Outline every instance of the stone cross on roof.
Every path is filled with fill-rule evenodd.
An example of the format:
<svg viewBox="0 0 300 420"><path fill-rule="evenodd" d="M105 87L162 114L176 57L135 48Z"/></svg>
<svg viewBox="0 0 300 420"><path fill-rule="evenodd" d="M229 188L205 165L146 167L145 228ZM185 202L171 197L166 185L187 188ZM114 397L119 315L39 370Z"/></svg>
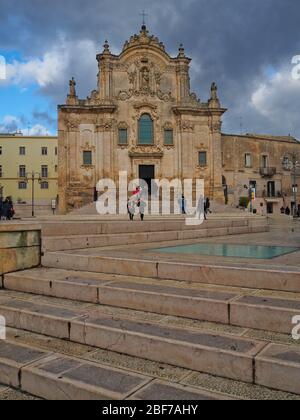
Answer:
<svg viewBox="0 0 300 420"><path fill-rule="evenodd" d="M143 20L142 25L145 26L146 24L145 18L149 15L144 11L146 10L143 10L141 14L140 12L140 16L144 17L143 18Z"/></svg>

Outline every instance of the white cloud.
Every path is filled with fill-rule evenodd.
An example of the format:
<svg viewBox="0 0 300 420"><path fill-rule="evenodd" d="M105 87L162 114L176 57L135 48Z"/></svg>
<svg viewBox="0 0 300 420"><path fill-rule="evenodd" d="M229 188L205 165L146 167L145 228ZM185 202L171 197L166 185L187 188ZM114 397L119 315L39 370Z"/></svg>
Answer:
<svg viewBox="0 0 300 420"><path fill-rule="evenodd" d="M284 67L271 77L266 76L264 80L258 85L251 98L251 104L260 114L266 118L276 126L283 126L289 128L290 130L297 129L299 130L300 122L299 116L300 102L300 80L293 79L291 68Z"/></svg>
<svg viewBox="0 0 300 420"><path fill-rule="evenodd" d="M0 123L0 133L11 133L20 132L24 135L37 136L51 135L50 131L48 128L41 124L35 124L34 126L27 128L29 127L24 127L24 122L19 118L15 116L10 115L6 115Z"/></svg>
<svg viewBox="0 0 300 420"><path fill-rule="evenodd" d="M7 77L6 84L12 84L19 85L23 88L31 84L37 84L41 89L46 88L51 85L60 85L66 78L70 78L75 65L77 65L76 70L91 64L91 60L95 60L97 50L94 42L90 40L83 40L76 42L68 41L61 35L54 46L41 57L32 58L26 61L19 61L15 60L11 63L7 63Z"/></svg>

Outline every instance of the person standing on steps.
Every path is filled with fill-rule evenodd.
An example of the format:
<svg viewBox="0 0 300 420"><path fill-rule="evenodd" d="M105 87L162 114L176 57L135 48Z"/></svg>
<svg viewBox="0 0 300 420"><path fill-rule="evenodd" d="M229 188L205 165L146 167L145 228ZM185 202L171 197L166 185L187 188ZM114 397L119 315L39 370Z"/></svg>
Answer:
<svg viewBox="0 0 300 420"><path fill-rule="evenodd" d="M127 203L127 209L129 217L129 220L132 221L134 220L135 211L135 207L134 202L132 199L129 199Z"/></svg>
<svg viewBox="0 0 300 420"><path fill-rule="evenodd" d="M210 200L207 196L204 206L205 219L207 219L207 214L210 213L211 213L210 206L211 206L210 204Z"/></svg>
<svg viewBox="0 0 300 420"><path fill-rule="evenodd" d="M144 221L145 212L146 204L145 200L141 198L138 203L139 210L140 214L141 221Z"/></svg>
<svg viewBox="0 0 300 420"><path fill-rule="evenodd" d="M181 214L186 215L186 200L184 195L183 194L180 201L181 203Z"/></svg>
<svg viewBox="0 0 300 420"><path fill-rule="evenodd" d="M206 209L205 211L206 203L203 195L201 195L198 201L197 212L199 220L201 220L203 217L205 221L206 219L207 221L206 214Z"/></svg>

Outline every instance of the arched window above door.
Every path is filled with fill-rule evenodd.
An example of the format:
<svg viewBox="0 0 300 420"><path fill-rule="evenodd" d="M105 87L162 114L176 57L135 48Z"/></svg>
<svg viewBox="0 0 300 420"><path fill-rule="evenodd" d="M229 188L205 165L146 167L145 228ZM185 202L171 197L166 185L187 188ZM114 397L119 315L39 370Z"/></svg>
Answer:
<svg viewBox="0 0 300 420"><path fill-rule="evenodd" d="M148 114L143 114L140 118L139 122L138 123L138 140L139 144L146 145L150 145L154 144L154 128L153 121L150 115Z"/></svg>

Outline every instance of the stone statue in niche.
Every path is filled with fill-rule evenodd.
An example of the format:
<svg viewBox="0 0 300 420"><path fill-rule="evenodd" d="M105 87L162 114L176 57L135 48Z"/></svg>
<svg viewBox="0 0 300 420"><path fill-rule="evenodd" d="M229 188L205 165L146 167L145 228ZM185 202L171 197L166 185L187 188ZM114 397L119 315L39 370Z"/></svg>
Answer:
<svg viewBox="0 0 300 420"><path fill-rule="evenodd" d="M136 76L137 74L136 70L134 70L128 73L129 77L129 80L130 84L136 85L135 84Z"/></svg>
<svg viewBox="0 0 300 420"><path fill-rule="evenodd" d="M144 91L149 91L150 87L150 76L149 69L145 67L141 70L141 89Z"/></svg>

